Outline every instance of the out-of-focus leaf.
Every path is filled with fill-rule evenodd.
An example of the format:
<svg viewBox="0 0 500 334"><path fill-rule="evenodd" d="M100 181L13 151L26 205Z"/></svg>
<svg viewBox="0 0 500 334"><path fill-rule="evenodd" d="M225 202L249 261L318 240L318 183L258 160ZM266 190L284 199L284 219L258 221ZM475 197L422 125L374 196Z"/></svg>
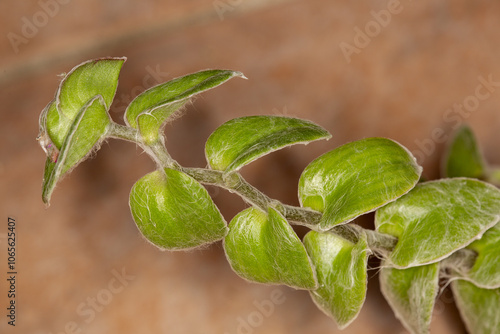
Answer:
<svg viewBox="0 0 500 334"><path fill-rule="evenodd" d="M405 269L398 269L387 267L383 264L380 273L380 287L382 293L397 317L409 331L415 334L425 334L430 332L430 325L435 301L438 291L439 267L439 263L432 264Z"/></svg>
<svg viewBox="0 0 500 334"><path fill-rule="evenodd" d="M193 248L220 240L226 235L228 229L224 220L205 188L191 177L181 172L167 168L153 172L146 175L136 182L132 189L129 202L132 214L138 228L147 240L161 249L176 250Z"/></svg>
<svg viewBox="0 0 500 334"><path fill-rule="evenodd" d="M300 178L299 185L299 198L302 206L309 207L323 213L318 229L327 230L338 224L350 222L358 216L376 209L396 199L411 190L418 182L422 169L408 150L399 144L391 140L383 138L369 138L344 145L319 157L306 167Z"/></svg>
<svg viewBox="0 0 500 334"><path fill-rule="evenodd" d="M149 89L139 95L130 103L125 112L125 122L130 126L134 128L138 128L143 138L146 143L151 143L159 138L159 131L161 127L169 117L186 103L194 96L219 85L234 77L244 77L242 73L228 70L205 70L177 78Z"/></svg>
<svg viewBox="0 0 500 334"><path fill-rule="evenodd" d="M235 272L240 276L251 281L272 284L285 284L297 289L313 289L317 287L315 275L308 256L302 243L284 217L274 209L270 208L267 214L259 209L252 207L239 213L230 223L230 230L224 241L224 247L228 261Z"/></svg>
<svg viewBox="0 0 500 334"><path fill-rule="evenodd" d="M224 171L228 173L235 171L255 160L269 153L288 146L299 143L307 144L309 142L321 139L329 139L331 136L326 130L315 124L305 120L287 117L269 116L251 116L249 117L236 118L225 123L213 132L207 141L205 149L207 160L213 169Z"/></svg>
<svg viewBox="0 0 500 334"><path fill-rule="evenodd" d="M500 187L500 167L492 167L490 166L486 176L486 180L491 183L498 187Z"/></svg>
<svg viewBox="0 0 500 334"><path fill-rule="evenodd" d="M460 177L483 178L485 173L485 163L480 150L477 144L476 139L470 127L464 125L459 128L449 145L447 152L444 157L443 164L443 173L444 177Z"/></svg>
<svg viewBox="0 0 500 334"><path fill-rule="evenodd" d="M310 292L312 299L320 309L335 320L340 329L347 327L357 316L360 311L366 297L367 279L367 262L369 251L365 236L361 235L356 244L329 232L323 233L311 231L304 238L304 245L316 269L319 288Z"/></svg>
<svg viewBox="0 0 500 334"><path fill-rule="evenodd" d="M470 334L493 334L498 333L500 326L500 288L494 289L482 289L467 281L463 280L452 281L451 286L457 307L461 315Z"/></svg>
<svg viewBox="0 0 500 334"><path fill-rule="evenodd" d="M111 121L102 100L101 96L96 96L85 104L78 113L71 124L63 143L56 162L51 161L50 157L47 159L44 176L42 194L43 201L48 204L55 186L62 176L77 165L104 139Z"/></svg>
<svg viewBox="0 0 500 334"><path fill-rule="evenodd" d="M398 242L389 256L390 264L401 269L436 262L446 257L455 251L468 245L497 223L500 218L500 190L489 184L475 179L458 178L427 182L419 184L410 192L396 201L378 210L375 219L376 228L379 232L388 234L398 237Z"/></svg>

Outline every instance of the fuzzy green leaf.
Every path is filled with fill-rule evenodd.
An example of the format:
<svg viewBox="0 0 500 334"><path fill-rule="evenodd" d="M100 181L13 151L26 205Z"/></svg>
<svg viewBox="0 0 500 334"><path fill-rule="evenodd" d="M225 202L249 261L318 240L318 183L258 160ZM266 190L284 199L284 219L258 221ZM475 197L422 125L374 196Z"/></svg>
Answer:
<svg viewBox="0 0 500 334"><path fill-rule="evenodd" d="M479 239L470 244L467 248L474 250L478 254L472 268L463 268L461 267L453 268L456 276L473 282L476 286L489 289L500 288L500 224L497 224L490 229Z"/></svg>
<svg viewBox="0 0 500 334"><path fill-rule="evenodd" d="M50 103L46 117L46 130L52 142L60 150L70 128L82 107L88 103L88 101L99 95L106 110L108 110L113 100L118 83L118 77L122 66L126 58L103 58L85 62L77 66L70 71L61 82L55 97L55 103Z"/></svg>
<svg viewBox="0 0 500 334"><path fill-rule="evenodd" d="M225 236L228 230L225 221L204 187L188 175L178 171L167 168L153 172L146 175L136 182L131 191L129 203L133 217L139 230L148 241L162 249L173 250L188 249L200 246L220 240Z"/></svg>
<svg viewBox="0 0 500 334"><path fill-rule="evenodd" d="M321 156L308 165L301 175L299 183L299 198L302 206L311 208L324 213L319 225L319 230L328 230L338 224L346 223L365 213L373 211L405 194L415 186L419 179L422 169L408 150L399 144L391 140L383 138L369 138L344 145Z"/></svg>
<svg viewBox="0 0 500 334"><path fill-rule="evenodd" d="M489 184L473 179L459 178L420 183L410 192L396 201L378 210L375 219L376 229L380 232L389 234L398 237L398 242L389 257L391 265L400 268L412 267L439 261L455 251L468 245L497 223L500 218L500 190Z"/></svg>
<svg viewBox="0 0 500 334"><path fill-rule="evenodd" d="M141 134L142 139L145 144L150 145L156 141L160 138L160 131L161 127L167 118L171 115L176 111L183 107L188 101L188 98L183 100L177 101L165 104L155 109L146 111L140 114L137 118L138 127Z"/></svg>
<svg viewBox="0 0 500 334"><path fill-rule="evenodd" d="M461 315L470 334L493 334L498 333L500 326L500 288L496 289L482 289L467 281L462 280L452 281L451 286L457 307Z"/></svg>
<svg viewBox="0 0 500 334"><path fill-rule="evenodd" d="M252 116L233 119L225 123L213 132L207 141L205 151L208 162L213 169L224 171L228 173L235 171L255 160L269 153L288 146L299 143L307 144L309 142L321 139L329 139L331 136L326 130L315 124L305 120L287 117L269 116Z"/></svg>
<svg viewBox="0 0 500 334"><path fill-rule="evenodd" d="M471 129L467 126L462 126L456 133L449 145L447 152L443 161L443 173L445 177L460 177L483 178L485 173L485 163L481 152L477 144L476 139Z"/></svg>
<svg viewBox="0 0 500 334"><path fill-rule="evenodd" d="M125 112L125 122L130 126L134 128L138 128L145 142L149 143L153 142L159 138L159 131L161 127L169 117L186 103L194 96L221 84L236 76L244 77L242 73L228 70L205 70L177 78L149 89L139 95L130 103Z"/></svg>
<svg viewBox="0 0 500 334"><path fill-rule="evenodd" d="M94 150L105 137L109 125L111 121L102 100L101 96L96 96L85 104L77 114L69 128L57 158L57 162L51 161L50 156L47 160L44 175L42 197L44 203L48 204L52 193L56 184L61 178L66 173L80 163L88 154Z"/></svg>
<svg viewBox="0 0 500 334"><path fill-rule="evenodd" d="M302 243L284 217L274 209L270 208L267 214L259 209L252 207L239 213L230 223L230 230L224 241L224 248L228 261L235 272L240 276L251 281L272 284L285 284L297 289L313 289L317 287L315 275L308 256Z"/></svg>
<svg viewBox="0 0 500 334"><path fill-rule="evenodd" d="M398 269L387 267L383 264L380 273L380 288L382 293L394 312L396 316L411 333L418 334L425 334L430 332L430 326L433 310L439 287L438 283L439 275L439 263L436 263L427 265L405 269Z"/></svg>
<svg viewBox="0 0 500 334"><path fill-rule="evenodd" d="M361 309L366 296L367 282L367 260L370 252L368 248L365 236L361 236L358 241L354 243L328 232L323 233L312 231L304 237L304 245L315 267L319 286L318 290L310 291L312 299L321 310L336 321L340 329L347 327L357 316Z"/></svg>

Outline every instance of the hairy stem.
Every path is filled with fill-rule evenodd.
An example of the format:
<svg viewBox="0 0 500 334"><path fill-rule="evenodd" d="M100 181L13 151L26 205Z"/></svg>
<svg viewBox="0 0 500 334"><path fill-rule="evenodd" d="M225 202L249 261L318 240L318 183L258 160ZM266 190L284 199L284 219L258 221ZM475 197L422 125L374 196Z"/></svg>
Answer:
<svg viewBox="0 0 500 334"><path fill-rule="evenodd" d="M175 160L171 158L166 149L162 137L151 145L147 145L142 142L141 137L139 131L131 127L125 126L112 122L109 127L108 132L108 136L114 138L121 139L133 142L140 146L146 153L151 156L158 166L163 167L178 169L180 166Z"/></svg>
<svg viewBox="0 0 500 334"><path fill-rule="evenodd" d="M114 138L120 139L133 142L143 147L143 146L140 140L140 136L139 132L135 129L130 127L121 125L117 123L111 122L108 129L108 136Z"/></svg>
<svg viewBox="0 0 500 334"><path fill-rule="evenodd" d="M322 216L320 212L309 209L283 204L276 200L272 199L250 184L238 173L232 173L226 177L224 172L199 168L188 168L182 167L180 170L202 183L223 187L229 191L238 195L249 204L253 205L265 210L270 206L278 210L290 223L305 226L316 231ZM374 250L389 252L394 248L397 242L397 238L371 230L364 229L355 224L358 233L363 232L366 234L369 247ZM352 237L353 231L349 225L338 225L329 231L352 241Z"/></svg>
<svg viewBox="0 0 500 334"><path fill-rule="evenodd" d="M193 168L183 167L170 157L162 140L158 141L151 145L146 145L141 141L139 131L113 122L108 132L108 136L134 142L144 149L144 151L150 155L160 168L172 168L185 173L201 183L221 187L240 196L244 201L265 211L270 207L277 210L292 224L305 226L313 230L317 230L322 217L322 213L311 209L287 205L269 197L246 181L239 173L235 172L227 174L221 171L202 168ZM346 224L336 226L328 231L351 241L355 243L360 233L365 233L369 248L374 252L382 255L387 254L393 250L399 240L395 237L372 230L363 228L355 224ZM470 265L473 254L464 249L454 253L452 261L464 261Z"/></svg>

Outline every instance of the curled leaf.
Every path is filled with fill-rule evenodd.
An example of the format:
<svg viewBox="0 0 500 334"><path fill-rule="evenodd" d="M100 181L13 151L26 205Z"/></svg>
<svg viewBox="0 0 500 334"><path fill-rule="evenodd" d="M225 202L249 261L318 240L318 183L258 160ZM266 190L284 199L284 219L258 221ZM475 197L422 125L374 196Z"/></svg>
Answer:
<svg viewBox="0 0 500 334"><path fill-rule="evenodd" d="M54 98L42 112L39 121L40 131L37 139L48 157L45 168L42 195L43 201L48 204L55 185L62 176L79 163L94 150L98 147L100 142L104 139L111 121L108 114L109 107L115 95L119 72L126 58L103 58L85 62L72 69L61 82Z"/></svg>
<svg viewBox="0 0 500 334"><path fill-rule="evenodd" d="M269 153L288 146L299 143L307 144L309 142L321 139L329 139L331 136L326 130L315 124L305 120L287 117L269 116L252 116L233 119L225 123L215 130L208 139L205 148L207 160L213 169L224 171L228 173L235 171L255 160Z"/></svg>
<svg viewBox="0 0 500 334"><path fill-rule="evenodd" d="M225 221L204 187L188 175L178 171L167 168L147 174L135 183L131 191L129 203L133 217L138 228L147 240L161 249L173 250L188 249L197 247L220 240L227 234L227 227Z"/></svg>
<svg viewBox="0 0 500 334"><path fill-rule="evenodd" d="M335 320L341 330L346 327L358 316L366 297L367 281L367 259L370 252L364 235L360 236L358 242L354 243L329 232L323 233L311 231L304 238L304 245L316 269L319 288L310 292L312 299L320 309Z"/></svg>
<svg viewBox="0 0 500 334"><path fill-rule="evenodd" d="M235 272L240 276L251 281L270 284L285 284L297 289L313 289L317 287L316 278L308 256L302 243L284 217L274 209L270 208L267 213L252 207L239 213L230 223L230 230L224 241L224 248L228 261Z"/></svg>
<svg viewBox="0 0 500 334"><path fill-rule="evenodd" d="M422 169L408 150L399 144L391 140L383 138L369 138L344 145L319 157L308 165L301 175L299 183L299 198L302 205L324 213L319 225L319 230L328 230L336 225L346 223L365 213L370 212L396 199L411 190L418 182Z"/></svg>
<svg viewBox="0 0 500 334"><path fill-rule="evenodd" d="M85 104L77 114L68 130L63 143L57 157L57 161L53 161L52 157L48 157L46 164L43 183L42 198L44 203L48 204L52 193L57 183L62 177L66 173L80 163L89 154L94 150L105 137L110 123L110 119L102 100L101 96L96 96Z"/></svg>
<svg viewBox="0 0 500 334"><path fill-rule="evenodd" d="M130 103L125 112L125 121L129 126L139 129L145 143L150 144L159 139L161 126L180 108L194 96L217 86L225 82L234 77L244 77L242 73L229 70L205 70L174 79L151 88L140 94Z"/></svg>
<svg viewBox="0 0 500 334"><path fill-rule="evenodd" d="M389 257L390 264L401 269L436 262L448 256L455 251L468 245L496 224L500 218L500 190L489 184L475 179L457 178L420 183L410 192L396 201L378 210L375 219L376 229L380 232L398 237L398 242Z"/></svg>
<svg viewBox="0 0 500 334"><path fill-rule="evenodd" d="M118 77L122 66L126 58L103 58L85 62L77 66L70 71L61 82L59 87L56 93L55 100L49 104L44 119L46 123L40 126L46 130L51 140L58 149L60 149L72 124L80 110L92 99L96 96L101 96L103 106L108 111L114 97L118 83Z"/></svg>
<svg viewBox="0 0 500 334"><path fill-rule="evenodd" d="M430 332L430 326L433 310L439 287L438 283L439 275L439 263L435 263L427 265L405 269L398 269L387 267L383 264L380 273L380 285L381 291L387 301L393 310L396 316L411 333L418 334L425 334Z"/></svg>

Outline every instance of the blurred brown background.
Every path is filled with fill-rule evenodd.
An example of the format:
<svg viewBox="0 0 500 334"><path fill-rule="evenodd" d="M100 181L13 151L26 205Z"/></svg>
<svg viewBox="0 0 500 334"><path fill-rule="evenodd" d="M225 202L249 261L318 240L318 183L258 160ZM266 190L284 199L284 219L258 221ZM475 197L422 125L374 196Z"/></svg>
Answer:
<svg viewBox="0 0 500 334"><path fill-rule="evenodd" d="M166 127L169 149L173 157L186 166L206 166L203 153L205 139L219 124L238 116L261 114L297 116L317 122L333 134L331 141L289 148L272 154L246 167L243 172L249 181L271 196L297 205L297 183L301 170L315 157L346 142L372 136L383 136L397 140L415 153L430 180L439 176L438 164L443 148L443 138L464 121L472 126L489 161L500 165L500 54L499 3L484 0L372 1L358 2L315 0L118 1L44 0L38 1L0 1L0 64L1 148L0 173L2 182L0 240L1 244L0 333L338 333L336 325L316 308L306 292L249 283L234 275L226 261L220 243L199 251L169 253L156 250L140 237L128 209L128 194L135 180L155 168L151 161L131 144L114 140L106 143L94 158L81 164L57 189L47 210L40 199L44 155L36 141L39 111L51 100L62 74L84 60L105 56L127 56L111 117L121 122L123 108L138 93L156 83L205 68L226 68L242 71L250 80L235 79L195 100L184 116ZM342 333L406 333L380 294L375 270L371 270L367 301L358 319ZM18 304L17 325L14 329L6 325L6 239L8 215L17 219ZM464 333L448 290L439 299L432 324L432 333ZM228 221L245 206L239 198L214 188L209 190ZM257 305L271 298L274 292L284 294L270 314L259 315ZM494 82L485 87L481 78ZM123 274L122 282L113 278Z"/></svg>

